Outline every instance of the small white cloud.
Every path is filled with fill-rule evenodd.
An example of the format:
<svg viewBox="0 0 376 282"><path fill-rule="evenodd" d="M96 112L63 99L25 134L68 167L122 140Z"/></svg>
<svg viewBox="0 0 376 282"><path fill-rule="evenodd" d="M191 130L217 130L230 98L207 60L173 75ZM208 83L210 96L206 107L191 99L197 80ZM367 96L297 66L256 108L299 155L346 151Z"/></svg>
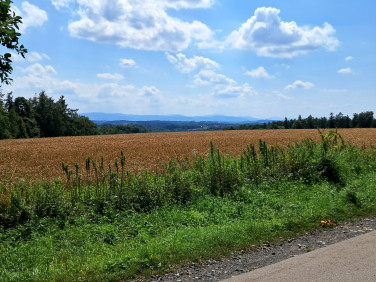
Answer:
<svg viewBox="0 0 376 282"><path fill-rule="evenodd" d="M174 56L166 52L166 56L169 62L173 64L183 73L189 73L195 70L200 69L214 69L219 68L219 64L211 59L199 56L195 56L189 59L184 54L180 53L176 54L176 56Z"/></svg>
<svg viewBox="0 0 376 282"><path fill-rule="evenodd" d="M200 85L219 84L236 84L236 81L222 74L219 74L212 70L201 70L198 74L194 76L194 81L196 85Z"/></svg>
<svg viewBox="0 0 376 282"><path fill-rule="evenodd" d="M44 66L38 63L36 63L22 70L22 72L29 74L33 76L37 76L48 75L57 74L56 70L50 65Z"/></svg>
<svg viewBox="0 0 376 282"><path fill-rule="evenodd" d="M293 83L285 87L285 90L291 90L299 88L302 89L310 89L314 87L314 84L310 82L304 82L300 80L298 80Z"/></svg>
<svg viewBox="0 0 376 282"><path fill-rule="evenodd" d="M353 57L351 56L349 56L344 59L347 61L353 60Z"/></svg>
<svg viewBox="0 0 376 282"><path fill-rule="evenodd" d="M315 27L311 28L306 26L300 27L295 21L287 22L283 22L279 16L280 10L269 7L261 7L256 10L253 16L238 29L232 32L227 39L227 45L237 49L251 50L256 52L256 54L260 56L284 58L291 58L298 55L305 54L310 51L323 47L329 50L335 50L339 42L334 36L335 30L330 24L324 23L323 27Z"/></svg>
<svg viewBox="0 0 376 282"><path fill-rule="evenodd" d="M339 72L337 73L342 74L352 74L353 72L351 68L343 68L337 71Z"/></svg>
<svg viewBox="0 0 376 282"><path fill-rule="evenodd" d="M26 29L30 27L39 27L43 25L48 19L48 17L47 12L34 5L30 4L30 3L26 1L21 3L22 11L16 7L12 7L16 14L22 17L22 24L20 24L20 31L21 33L25 32Z"/></svg>
<svg viewBox="0 0 376 282"><path fill-rule="evenodd" d="M120 81L124 79L124 77L120 74L103 73L101 74L97 74L97 77L103 79L111 80L116 81Z"/></svg>
<svg viewBox="0 0 376 282"><path fill-rule="evenodd" d="M130 59L120 59L120 66L125 68L129 68L135 66L136 64L134 60Z"/></svg>
<svg viewBox="0 0 376 282"><path fill-rule="evenodd" d="M270 78L273 76L270 76L264 67L261 66L256 69L249 71L246 72L246 75L248 75L254 78Z"/></svg>

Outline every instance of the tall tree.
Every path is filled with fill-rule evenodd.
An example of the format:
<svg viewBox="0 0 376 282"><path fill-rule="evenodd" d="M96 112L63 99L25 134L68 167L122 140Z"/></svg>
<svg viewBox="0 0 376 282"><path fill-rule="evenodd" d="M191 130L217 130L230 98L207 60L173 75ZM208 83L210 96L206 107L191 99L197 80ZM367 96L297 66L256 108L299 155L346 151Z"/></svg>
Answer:
<svg viewBox="0 0 376 282"><path fill-rule="evenodd" d="M14 108L16 112L22 120L24 124L26 130L27 136L32 138L36 137L40 137L40 129L35 117L33 109L31 107L30 101L27 100L23 97L17 97L14 102ZM20 127L23 127L22 123Z"/></svg>
<svg viewBox="0 0 376 282"><path fill-rule="evenodd" d="M316 127L315 124L314 120L312 116L313 115L309 115L307 118L306 124L306 128L311 129L315 128Z"/></svg>
<svg viewBox="0 0 376 282"><path fill-rule="evenodd" d="M3 99L4 95L1 91L1 88L0 91L0 139L7 139L11 137L10 135L9 128L10 128L9 119L7 113L4 108L4 106Z"/></svg>
<svg viewBox="0 0 376 282"><path fill-rule="evenodd" d="M362 112L358 114L354 114L353 119L353 127L365 128L369 128L372 127L373 122L374 118L374 114L373 111L368 111L366 112Z"/></svg>
<svg viewBox="0 0 376 282"><path fill-rule="evenodd" d="M5 102L5 108L8 112L13 108L14 104L13 97L13 93L11 92L9 92L6 97Z"/></svg>
<svg viewBox="0 0 376 282"><path fill-rule="evenodd" d="M14 51L23 57L27 53L27 49L23 45L19 43L19 38L21 34L19 32L19 26L22 22L22 18L14 13L11 9L12 0L0 0L0 44L6 48ZM10 84L12 80L10 76L13 70L12 65L11 54L8 52L2 55L0 53L0 79L1 83Z"/></svg>
<svg viewBox="0 0 376 282"><path fill-rule="evenodd" d="M331 112L329 118L328 123L328 127L331 128L335 128L336 126L336 122L333 112Z"/></svg>
<svg viewBox="0 0 376 282"><path fill-rule="evenodd" d="M287 117L285 117L283 124L283 126L286 128L284 129L289 129L289 123Z"/></svg>

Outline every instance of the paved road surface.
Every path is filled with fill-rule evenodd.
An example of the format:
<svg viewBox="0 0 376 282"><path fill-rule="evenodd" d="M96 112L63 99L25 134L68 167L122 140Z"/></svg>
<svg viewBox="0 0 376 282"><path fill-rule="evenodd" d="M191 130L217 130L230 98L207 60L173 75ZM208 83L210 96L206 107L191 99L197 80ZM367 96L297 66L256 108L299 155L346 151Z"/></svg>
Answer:
<svg viewBox="0 0 376 282"><path fill-rule="evenodd" d="M318 281L365 282L376 282L376 231L350 239L298 256L238 276L223 281L226 282L239 282L252 281L265 282L284 281L288 282L297 281L301 282L310 281Z"/></svg>

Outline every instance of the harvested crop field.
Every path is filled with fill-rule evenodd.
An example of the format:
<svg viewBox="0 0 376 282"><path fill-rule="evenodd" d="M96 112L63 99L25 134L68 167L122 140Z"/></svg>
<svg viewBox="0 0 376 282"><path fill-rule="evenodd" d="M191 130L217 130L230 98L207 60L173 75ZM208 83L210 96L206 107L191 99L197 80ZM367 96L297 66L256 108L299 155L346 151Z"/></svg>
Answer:
<svg viewBox="0 0 376 282"><path fill-rule="evenodd" d="M12 182L22 180L52 180L56 178L65 178L61 166L62 162L69 164L71 168L76 161L80 166L84 166L86 158L90 156L99 163L100 157L104 156L105 164L111 163L120 158L120 151L125 152L127 169L138 171L145 169L153 169L172 159L190 157L194 154L207 154L211 142L223 152L227 152L236 155L240 153L251 143L256 144L260 139L271 145L278 145L282 146L307 138L319 140L318 130L255 130L251 131L226 131L204 132L155 133L120 135L94 136L12 140L0 140L0 182ZM376 129L343 129L338 131L348 143L367 147L376 146Z"/></svg>

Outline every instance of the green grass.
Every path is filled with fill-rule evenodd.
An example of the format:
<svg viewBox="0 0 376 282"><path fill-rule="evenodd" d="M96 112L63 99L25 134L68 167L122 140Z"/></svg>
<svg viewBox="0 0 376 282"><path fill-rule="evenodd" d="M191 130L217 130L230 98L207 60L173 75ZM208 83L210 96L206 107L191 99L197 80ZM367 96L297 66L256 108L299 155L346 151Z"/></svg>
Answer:
<svg viewBox="0 0 376 282"><path fill-rule="evenodd" d="M120 163L105 169L103 163L98 165L87 162L84 173L80 173L78 164L75 172L70 173L67 167L67 182L39 183L32 185L20 183L11 187L1 187L0 194L0 275L2 281L73 281L124 280L170 271L175 267L226 255L233 251L267 242L272 243L284 238L319 228L321 220L343 221L376 214L376 167L374 152L345 145L333 131L323 136L320 144L308 140L291 146L286 150L267 146L261 141L257 149L250 145L242 157L223 156L211 145L208 157L199 157L191 162L187 160L171 162L164 172L144 172L134 175L124 170L124 160L121 155Z"/></svg>

